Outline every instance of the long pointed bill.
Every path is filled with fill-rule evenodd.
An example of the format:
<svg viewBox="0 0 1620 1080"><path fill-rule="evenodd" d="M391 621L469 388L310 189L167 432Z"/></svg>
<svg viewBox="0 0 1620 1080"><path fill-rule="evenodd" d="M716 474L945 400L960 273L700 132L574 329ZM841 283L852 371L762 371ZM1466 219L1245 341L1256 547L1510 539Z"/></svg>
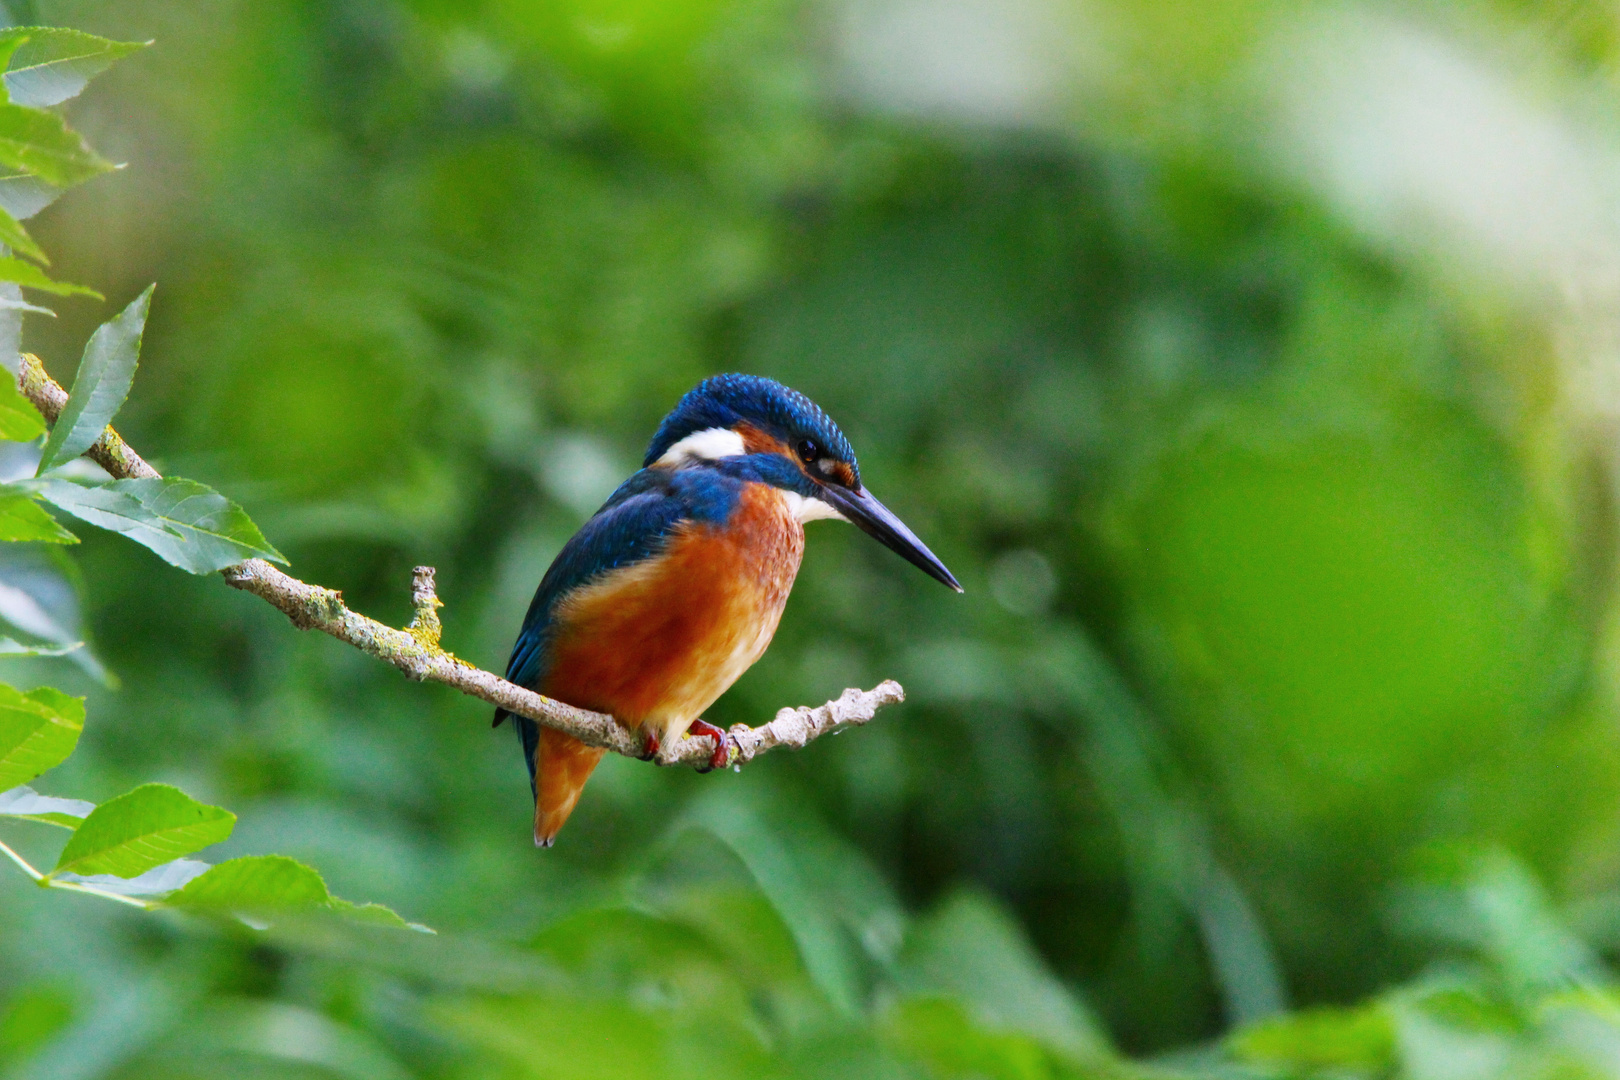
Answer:
<svg viewBox="0 0 1620 1080"><path fill-rule="evenodd" d="M935 579L960 593L964 590L950 571L902 521L866 491L855 491L828 483L822 487L821 497L859 528Z"/></svg>

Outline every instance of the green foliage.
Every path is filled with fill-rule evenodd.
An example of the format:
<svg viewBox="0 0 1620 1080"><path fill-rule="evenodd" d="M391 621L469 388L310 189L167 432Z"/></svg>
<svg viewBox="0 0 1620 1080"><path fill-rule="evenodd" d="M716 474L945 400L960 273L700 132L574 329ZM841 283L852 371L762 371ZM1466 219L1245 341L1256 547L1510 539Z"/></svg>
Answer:
<svg viewBox="0 0 1620 1080"><path fill-rule="evenodd" d="M235 916L335 914L362 925L425 930L378 904L357 905L332 896L316 870L277 855L239 858L214 867L183 857L229 838L236 815L197 801L170 785L147 783L100 805L46 795L19 784L63 763L76 747L84 722L83 700L45 686L24 694L0 683L0 817L55 825L72 831L52 870L43 874L5 843L0 850L40 885L88 893L148 908L163 905L190 912ZM281 558L241 508L200 483L172 477L159 480L125 480L90 489L56 477L0 487L0 543L78 542L36 504L37 497L143 543L177 566L202 574L256 556ZM72 185L110 167L68 130L59 116L33 107L56 105L78 94L90 78L138 47L71 31L29 27L0 32L0 56L10 57L4 84L14 104L0 104L0 161L25 171L9 179L12 204L0 214L0 241L42 262L49 261L12 215L28 216L53 200L54 192L28 184ZM153 289L152 285L90 336L67 403L40 451L36 477L77 458L93 445L125 402L133 381ZM9 376L0 381L0 438L26 442L46 433L43 420ZM41 636L60 639L64 635L32 594L13 585L0 584L0 603L8 619ZM67 295L95 295L95 291L52 281L36 268L13 258L0 258L0 280ZM48 657L72 654L82 645L35 646L0 637L0 657ZM15 345L21 311L44 311L18 300L15 285L1 312ZM39 1020L14 1011L7 1021L38 1024ZM9 1038L11 1052L27 1048L25 1041Z"/></svg>
<svg viewBox="0 0 1620 1080"><path fill-rule="evenodd" d="M78 95L90 81L117 61L145 47L147 43L116 42L69 28L29 26L9 28L0 41L17 42L2 77L10 102L18 105L42 108L58 105Z"/></svg>
<svg viewBox="0 0 1620 1080"><path fill-rule="evenodd" d="M1025 1034L1032 1044L1045 1046L1076 1064L1104 1059L1110 1054L1108 1038L1068 989L1052 977L1019 928L999 905L983 895L962 893L943 901L927 920L918 923L908 937L902 959L909 989L923 997L936 993L968 1008L982 1027ZM929 1006L917 1015L924 1029L941 1016Z"/></svg>
<svg viewBox="0 0 1620 1080"><path fill-rule="evenodd" d="M245 911L249 912L326 905L331 899L318 874L294 860L279 856L257 856L234 859L218 865L189 883L167 901L174 906Z"/></svg>
<svg viewBox="0 0 1620 1080"><path fill-rule="evenodd" d="M40 795L29 787L21 786L0 793L0 815L58 825L70 829L76 829L85 817L95 808L94 804L82 800L68 799Z"/></svg>
<svg viewBox="0 0 1620 1080"><path fill-rule="evenodd" d="M854 883L871 872L861 856L742 794L724 801L728 811L753 819L747 830L770 830L784 864L743 855L731 838L678 826L663 858L631 886L630 906L590 906L542 930L527 950L542 964L528 978L539 985L518 993L492 993L493 986L516 972L487 972L472 977L474 994L452 986L461 976L442 971L432 1010L447 1027L479 1052L474 1068L483 1074L618 1078L894 1075L1032 1078L1141 1076L1113 1052L1083 1007L1047 970L998 903L982 896L959 896L913 925L897 910L893 951L876 941L851 942L870 957L888 956L876 971L863 972L855 1001L837 1007L800 942L815 942L792 932L791 921L803 917L779 885L760 880L790 866L814 867L807 894L834 926L853 928L870 916Z"/></svg>
<svg viewBox="0 0 1620 1080"><path fill-rule="evenodd" d="M25 398L12 380L0 380L0 439L11 441L30 441L45 433L46 425L35 407Z"/></svg>
<svg viewBox="0 0 1620 1080"><path fill-rule="evenodd" d="M230 812L198 802L173 786L148 783L98 806L81 800L45 796L24 785L0 791L0 817L57 825L73 831L50 873L41 874L3 843L0 849L42 885L76 890L113 898L137 897L136 906L167 906L190 912L257 920L267 916L335 915L358 924L395 929L428 930L377 903L357 904L332 896L318 872L291 859L277 856L242 857L215 866L182 857L229 838L237 818ZM62 763L72 754L84 724L83 702L46 686L24 694L0 684L0 784L29 779Z"/></svg>
<svg viewBox="0 0 1620 1080"><path fill-rule="evenodd" d="M224 856L275 849L323 871L338 894L375 896L432 921L440 936L378 932L325 910L303 872L266 865L316 906L304 915L225 904L154 917L106 896L162 906L214 872L169 862L136 879L56 882L106 893L95 902L9 880L0 950L0 1066L15 1075L100 1077L1031 1076L1506 1078L1614 1076L1613 962L1620 944L1611 357L1614 18L1602 5L913 4L396 2L196 6L169 0L88 0L72 17L111 36L163 39L118 86L62 114L131 160L106 200L0 175L0 202L72 278L126 296L156 276L166 289L124 428L139 449L236 497L310 579L341 589L356 608L403 622L409 566L438 565L449 646L497 671L550 556L632 467L662 411L704 373L759 370L810 392L851 434L867 481L964 577L969 594L951 598L845 528L814 523L794 597L771 650L709 717L732 724L893 674L910 701L866 728L725 776L693 777L608 759L555 850L530 849L526 778L507 731L490 737L485 708L403 681L212 582L145 566L117 536L0 549L0 603L26 597L118 674L118 693L49 658L11 658L18 686L49 680L92 695L90 733L51 789L109 795L161 775L242 813ZM106 312L78 297L23 330L28 347L65 371ZM70 813L51 825L0 821L21 857L52 861ZM5 446L8 478L34 461Z"/></svg>
<svg viewBox="0 0 1620 1080"><path fill-rule="evenodd" d="M895 915L894 903L882 882L860 873L860 863L837 851L793 851L781 829L764 819L755 807L722 797L700 802L691 819L727 846L742 862L785 923L815 985L840 1012L854 1014L862 997L859 945L861 931L870 928L880 934L894 930L881 924ZM806 873L827 866L856 869L855 875L816 883ZM849 914L857 925L840 925L839 907ZM824 893L830 893L843 902L836 907L828 906Z"/></svg>
<svg viewBox="0 0 1620 1080"><path fill-rule="evenodd" d="M0 1014L0 1060L14 1060L29 1053L58 1033L72 1019L73 1005L72 998L59 987L31 987L9 995L4 1003L4 1012Z"/></svg>
<svg viewBox="0 0 1620 1080"><path fill-rule="evenodd" d="M985 1077L994 1080L1045 1080L1086 1075L1057 1065L1035 1040L1016 1033L988 1031L975 1027L959 1003L946 999L908 1001L898 1006L889 1018L883 1035L904 1056L924 1066L928 1075L940 1077Z"/></svg>
<svg viewBox="0 0 1620 1080"><path fill-rule="evenodd" d="M87 287L55 281L34 265L12 257L0 257L0 281L17 283L23 286L63 296L81 295L101 299L101 294Z"/></svg>
<svg viewBox="0 0 1620 1080"><path fill-rule="evenodd" d="M0 104L0 164L27 172L54 186L65 187L76 185L112 169L113 165L88 148L78 134L70 130L62 119L55 114L12 103Z"/></svg>
<svg viewBox="0 0 1620 1080"><path fill-rule="evenodd" d="M32 494L0 492L0 542L20 542L77 543L77 538L58 524L53 518L37 505Z"/></svg>
<svg viewBox="0 0 1620 1080"><path fill-rule="evenodd" d="M67 401L44 446L36 476L81 455L93 445L127 399L136 371L148 311L155 284L136 297L119 315L98 327L87 343Z"/></svg>
<svg viewBox="0 0 1620 1080"><path fill-rule="evenodd" d="M52 204L63 194L63 189L50 185L31 173L12 170L0 170L0 208L17 220L26 220Z"/></svg>
<svg viewBox="0 0 1620 1080"><path fill-rule="evenodd" d="M308 866L283 856L251 856L230 860L212 867L166 898L165 905L190 910L258 917L332 911L363 923L393 928L427 929L417 924L409 924L387 908L377 904L357 905L332 896L320 875Z"/></svg>
<svg viewBox="0 0 1620 1080"><path fill-rule="evenodd" d="M1401 1080L1450 1075L1501 1078L1559 1076L1600 1078L1614 1075L1609 1049L1620 1034L1620 992L1607 975L1590 966L1586 946L1550 907L1540 886L1520 863L1499 851L1472 849L1453 853L1458 879L1439 889L1430 881L1417 886L1428 932L1448 936L1462 926L1486 931L1460 942L1463 962L1393 990L1361 1007L1310 1010L1253 1026L1232 1036L1227 1043L1236 1059L1265 1068L1268 1075L1304 1078L1338 1077Z"/></svg>
<svg viewBox="0 0 1620 1080"><path fill-rule="evenodd" d="M57 113L43 111L75 97L93 77L143 45L117 42L67 28L12 27L0 33L0 66L5 67L0 105L0 163L16 171L0 180L0 244L39 262L50 263L44 251L23 227L19 219L29 217L53 200L62 188L74 186L114 167L85 145ZM0 280L64 296L82 295L101 298L94 289L53 280L36 267L15 258L0 256Z"/></svg>
<svg viewBox="0 0 1620 1080"><path fill-rule="evenodd" d="M44 252L14 217L6 210L0 208L0 243L22 254L48 265L48 260ZM91 290L49 281L40 275L5 279L30 284L34 287L69 295L76 291L89 295L97 295ZM5 263L5 272L27 275L26 269L19 269L14 260ZM45 284L37 284L43 280Z"/></svg>
<svg viewBox="0 0 1620 1080"><path fill-rule="evenodd" d="M1395 1022L1386 1005L1378 1004L1353 1008L1308 1010L1255 1025L1236 1034L1228 1041L1233 1054L1246 1061L1308 1075L1317 1070L1359 1070L1375 1076L1389 1072L1397 1057Z"/></svg>
<svg viewBox="0 0 1620 1080"><path fill-rule="evenodd" d="M83 730L84 710L82 699L70 698L51 688L43 687L24 694L0 683L0 791L15 787L57 766L71 755Z"/></svg>
<svg viewBox="0 0 1620 1080"><path fill-rule="evenodd" d="M27 482L27 489L53 505L85 521L123 535L151 549L169 563L195 574L206 574L256 557L285 562L285 558L271 546L240 506L202 484L179 477L117 480L94 487L51 478Z"/></svg>
<svg viewBox="0 0 1620 1080"><path fill-rule="evenodd" d="M148 783L99 806L86 817L62 851L52 873L105 874L131 879L160 865L226 839L234 828L235 815L219 808L199 803L170 785Z"/></svg>

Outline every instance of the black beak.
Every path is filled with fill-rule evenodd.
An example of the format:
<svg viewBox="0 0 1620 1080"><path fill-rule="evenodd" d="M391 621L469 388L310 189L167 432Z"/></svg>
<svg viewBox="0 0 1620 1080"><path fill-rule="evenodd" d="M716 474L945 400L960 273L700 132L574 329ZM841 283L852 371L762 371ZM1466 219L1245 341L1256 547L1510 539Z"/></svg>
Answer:
<svg viewBox="0 0 1620 1080"><path fill-rule="evenodd" d="M935 579L960 593L964 591L952 573L904 523L868 492L852 490L835 484L823 484L821 497L859 528Z"/></svg>

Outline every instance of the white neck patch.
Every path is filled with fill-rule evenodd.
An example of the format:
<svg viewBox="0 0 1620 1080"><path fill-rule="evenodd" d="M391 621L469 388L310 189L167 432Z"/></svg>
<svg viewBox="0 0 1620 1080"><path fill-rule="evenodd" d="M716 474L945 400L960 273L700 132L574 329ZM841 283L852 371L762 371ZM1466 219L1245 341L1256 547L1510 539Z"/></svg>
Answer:
<svg viewBox="0 0 1620 1080"><path fill-rule="evenodd" d="M717 427L698 431L676 442L655 462L656 466L679 467L694 461L711 461L744 455L746 451L742 436L730 429ZM801 523L823 519L847 520L837 509L819 498L807 497L791 491L779 490L791 514Z"/></svg>
<svg viewBox="0 0 1620 1080"><path fill-rule="evenodd" d="M746 452L741 434L726 428L709 428L689 435L675 443L656 461L654 465L676 467L695 460L713 460L742 455Z"/></svg>
<svg viewBox="0 0 1620 1080"><path fill-rule="evenodd" d="M795 492L783 490L779 493L786 502L790 512L802 524L813 520L826 519L847 520L837 509L819 498L807 497Z"/></svg>

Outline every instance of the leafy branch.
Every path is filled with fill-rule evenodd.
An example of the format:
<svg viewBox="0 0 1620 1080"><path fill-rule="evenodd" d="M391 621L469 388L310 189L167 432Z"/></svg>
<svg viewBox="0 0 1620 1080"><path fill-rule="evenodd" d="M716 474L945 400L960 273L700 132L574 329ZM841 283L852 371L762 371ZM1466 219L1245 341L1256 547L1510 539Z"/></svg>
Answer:
<svg viewBox="0 0 1620 1080"><path fill-rule="evenodd" d="M186 857L230 836L236 816L163 784L144 784L101 805L40 794L22 785L65 761L74 752L85 721L84 702L47 686L24 692L0 683L0 818L49 824L72 833L51 869L39 869L8 843L0 851L40 887L83 893L146 909L167 908L233 916L261 928L286 913L330 912L383 925L424 929L377 905L356 905L332 896L318 872L284 856L249 856L214 865ZM184 479L140 478L89 486L47 472L89 450L129 394L152 292L150 288L94 334L87 345L72 395L44 445L35 479L0 485L0 542L71 544L78 540L38 504L43 500L86 521L130 535L176 565L201 573L254 556L281 559L239 507L202 485ZM54 313L22 300L21 287L58 295L100 295L92 289L52 280L38 267L50 261L21 223L73 186L115 167L86 146L52 107L69 100L111 63L143 47L58 28L0 28L0 294L0 332L16 342L23 312ZM0 585L8 593L5 620L28 636L47 638L43 646L0 638L0 657L73 655L93 671L98 667L23 591ZM9 378L0 378L0 441L30 442L47 433L45 420ZM20 359L9 351L0 363L15 371Z"/></svg>
<svg viewBox="0 0 1620 1080"><path fill-rule="evenodd" d="M91 336L70 394L50 378L35 355L22 354L16 381L0 379L0 427L14 438L36 438L49 428L38 471L44 474L83 452L114 478L103 484L81 483L54 473L0 486L0 527L6 539L72 543L77 539L39 508L37 501L126 536L191 573L221 572L227 583L269 601L301 628L318 629L394 665L413 680L433 680L626 756L646 757L641 739L609 717L557 703L460 660L443 649L433 568L417 567L412 588L414 619L398 630L349 610L338 592L301 582L270 565L283 560L240 507L198 482L158 474L109 424L133 383L151 288ZM3 842L0 850L40 886L81 892L148 909L162 907L231 913L252 920L287 910L326 910L391 926L415 926L379 905L355 905L331 896L317 872L282 856L252 856L212 866L185 856L229 837L236 817L167 785L145 784L102 805L40 795L22 784L63 762L75 749L84 721L83 702L47 686L23 694L0 683L0 816L37 821L74 830L52 870L41 871ZM782 744L800 747L824 733L870 721L881 706L904 700L900 685L888 680L869 692L854 689L818 708L785 709L760 728L736 725L726 735L729 764L739 765ZM712 737L689 737L664 750L661 763L707 765L715 747Z"/></svg>
<svg viewBox="0 0 1620 1080"><path fill-rule="evenodd" d="M179 568L195 574L221 572L228 584L267 600L301 628L320 630L389 663L417 681L436 681L604 749L635 757L648 757L642 738L608 717L552 701L459 659L443 649L433 569L419 566L413 580L414 621L400 630L350 611L338 592L301 582L271 564L285 561L240 506L200 482L160 475L109 426L132 388L153 290L150 286L89 338L70 392L54 382L31 354L0 356L16 379L0 377L0 441L30 442L45 436L34 477L0 484L0 542L74 544L78 539L40 504L136 541ZM65 761L75 750L85 720L84 702L47 686L23 692L0 683L0 819L32 821L71 830L53 868L41 869L4 842L0 851L39 886L89 894L146 909L167 908L232 915L259 927L286 912L330 912L383 925L424 929L377 905L356 905L332 896L317 871L283 856L251 856L213 865L187 857L230 836L236 816L164 784L145 784L100 805L40 794L24 784ZM66 30L30 27L0 30L0 323L6 337L17 341L23 311L52 312L21 300L20 286L58 295L100 294L46 277L47 258L20 223L72 186L115 167L87 147L52 108L73 97L99 72L140 47ZM902 687L890 680L869 691L852 690L819 708L786 709L760 728L737 725L724 735L727 763L738 766L780 745L801 747L824 733L869 721L881 706L903 700ZM27 633L49 639L40 645L0 638L0 656L62 655L83 647L71 638L12 620ZM660 763L706 767L718 749L712 737L700 735L661 748ZM88 455L113 479L98 484L63 466Z"/></svg>
<svg viewBox="0 0 1620 1080"><path fill-rule="evenodd" d="M177 546L168 530L193 526L175 517L162 518L154 506L165 485L186 484L223 502L223 498L190 481L163 478L107 424L107 411L73 404L82 397L121 402L124 395L102 393L100 380L81 387L82 373L70 395L45 372L37 357L24 354L18 383L21 393L51 424L72 423L78 433L66 435L58 444L79 448L116 479L113 484L89 488L67 481L35 481L29 489L67 513L126 534L193 573L219 569L228 584L268 601L300 628L319 630L389 663L413 680L438 682L596 746L630 757L647 758L644 740L607 715L582 710L537 694L458 658L441 647L433 568L417 567L413 587L414 621L404 629L394 628L348 609L339 592L294 579L260 556L240 561L240 556L256 549L280 560L244 515L236 528L208 534L219 552L211 561L183 561L167 552ZM783 708L772 721L760 726L734 725L727 733L728 764L741 765L780 745L801 748L813 739L843 727L866 724L882 706L902 701L905 693L899 683L889 680L868 691L853 689L817 708ZM659 763L707 768L716 748L711 736L690 736L660 750ZM93 379L127 381L123 369L105 368L90 373ZM154 497L141 503L132 484ZM55 429L46 447L59 442Z"/></svg>
<svg viewBox="0 0 1620 1080"><path fill-rule="evenodd" d="M64 190L117 167L90 149L58 112L49 111L78 95L91 79L122 58L145 47L145 43L116 42L71 29L51 27L10 27L0 31L0 66L6 69L0 81L0 242L21 256L49 266L48 258L21 223L55 200ZM100 297L93 289L52 280L38 267L15 257L0 257L0 280L60 295L80 294Z"/></svg>
<svg viewBox="0 0 1620 1080"><path fill-rule="evenodd" d="M236 818L231 812L196 801L178 789L164 784L144 784L99 806L86 801L42 795L21 784L62 763L73 753L84 725L84 702L46 686L24 693L0 683L0 817L32 821L68 829L72 834L50 870L40 870L12 847L0 841L0 850L39 886L89 894L145 909L168 908L236 915L257 920L282 912L325 910L391 926L420 928L379 905L354 905L331 896L317 871L282 856L251 856L213 865L185 857L230 837Z"/></svg>

